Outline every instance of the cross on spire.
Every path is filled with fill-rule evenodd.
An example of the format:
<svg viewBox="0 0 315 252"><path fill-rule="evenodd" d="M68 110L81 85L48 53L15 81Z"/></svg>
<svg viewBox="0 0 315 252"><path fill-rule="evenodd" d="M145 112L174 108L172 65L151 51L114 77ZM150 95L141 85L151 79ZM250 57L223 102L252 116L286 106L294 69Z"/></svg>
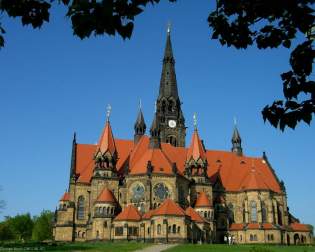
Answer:
<svg viewBox="0 0 315 252"><path fill-rule="evenodd" d="M167 33L169 34L171 31L171 23L172 22L168 21L167 28Z"/></svg>
<svg viewBox="0 0 315 252"><path fill-rule="evenodd" d="M110 116L112 107L111 106L109 103L106 108L107 112L106 114L107 118L107 121L109 121Z"/></svg>
<svg viewBox="0 0 315 252"><path fill-rule="evenodd" d="M194 128L197 129L197 115L195 111L193 115L193 120Z"/></svg>

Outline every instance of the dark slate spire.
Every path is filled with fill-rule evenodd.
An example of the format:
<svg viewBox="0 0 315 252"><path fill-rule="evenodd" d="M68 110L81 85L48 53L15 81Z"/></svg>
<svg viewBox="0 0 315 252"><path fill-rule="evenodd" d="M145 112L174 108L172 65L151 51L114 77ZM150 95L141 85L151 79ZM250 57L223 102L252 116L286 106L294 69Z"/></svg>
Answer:
<svg viewBox="0 0 315 252"><path fill-rule="evenodd" d="M175 60L173 54L171 41L170 34L170 30L168 27L166 44L164 54L162 72L161 76L160 85L159 99L163 97L168 98L172 96L175 100L178 98L178 93L176 77L175 68Z"/></svg>
<svg viewBox="0 0 315 252"><path fill-rule="evenodd" d="M169 143L174 146L184 147L185 143L186 129L184 116L181 109L182 104L179 97L176 77L175 68L175 60L173 54L170 33L170 27L168 27L167 34L166 43L163 60L162 70L160 82L159 94L157 100L157 122L159 126L160 130L160 136L161 142L165 143Z"/></svg>
<svg viewBox="0 0 315 252"><path fill-rule="evenodd" d="M70 184L75 182L76 168L76 150L77 146L76 137L76 133L74 132L72 144L72 148L71 161L70 169L70 173L69 190L70 188Z"/></svg>
<svg viewBox="0 0 315 252"><path fill-rule="evenodd" d="M136 122L135 123L134 128L135 132L134 137L134 143L136 144L145 133L146 129L146 125L144 119L143 112L142 114L141 104L140 106Z"/></svg>
<svg viewBox="0 0 315 252"><path fill-rule="evenodd" d="M155 112L154 118L150 129L150 142L149 147L152 148L159 148L161 147L160 134L160 128L157 120L157 116Z"/></svg>
<svg viewBox="0 0 315 252"><path fill-rule="evenodd" d="M235 124L233 134L231 142L232 142L232 147L231 151L235 153L240 156L242 155L241 138L239 132L237 128L236 123Z"/></svg>

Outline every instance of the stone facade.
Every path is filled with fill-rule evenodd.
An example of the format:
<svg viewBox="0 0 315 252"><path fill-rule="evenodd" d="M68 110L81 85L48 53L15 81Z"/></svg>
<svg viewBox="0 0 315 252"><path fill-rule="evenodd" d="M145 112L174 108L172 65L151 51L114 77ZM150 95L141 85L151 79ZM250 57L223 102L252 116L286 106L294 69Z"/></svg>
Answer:
<svg viewBox="0 0 315 252"><path fill-rule="evenodd" d="M224 242L230 235L235 243L265 243L286 244L311 243L312 237L307 225L302 224L289 213L284 183L278 179L265 154L260 158L248 157L243 154L240 135L237 128L234 128L231 151L219 151L207 150L199 136L196 124L190 146L185 148L186 127L177 88L175 69L175 62L172 51L170 36L168 31L156 112L150 131L151 137L145 135L146 126L141 108L134 126L135 131L134 140L123 140L115 139L108 118L98 145L78 144L75 135L73 141L70 172L69 188L60 201L55 217L54 239L58 241L131 240L154 242Z"/></svg>

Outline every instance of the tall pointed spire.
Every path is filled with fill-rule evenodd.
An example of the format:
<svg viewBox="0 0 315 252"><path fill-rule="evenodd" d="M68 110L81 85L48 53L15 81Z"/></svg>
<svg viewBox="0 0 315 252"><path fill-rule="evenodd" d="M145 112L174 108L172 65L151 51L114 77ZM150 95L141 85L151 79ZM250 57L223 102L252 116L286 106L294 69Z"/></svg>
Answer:
<svg viewBox="0 0 315 252"><path fill-rule="evenodd" d="M145 133L146 129L146 126L144 118L141 107L141 102L140 100L138 116L137 117L134 127L135 132L134 137L134 143L136 144Z"/></svg>
<svg viewBox="0 0 315 252"><path fill-rule="evenodd" d="M181 102L179 98L178 91L175 69L175 60L173 54L171 39L171 33L170 26L168 26L167 31L166 45L165 46L163 61L161 77L160 81L159 94L157 100L157 122L159 125L161 133L160 137L162 142L169 143L174 146L178 146L185 147L185 139L186 133L185 120L181 108Z"/></svg>
<svg viewBox="0 0 315 252"><path fill-rule="evenodd" d="M240 135L239 131L238 131L236 123L236 119L234 119L234 128L231 143L232 141L232 147L231 151L235 153L240 156L242 155L242 151L241 140L242 142Z"/></svg>
<svg viewBox="0 0 315 252"><path fill-rule="evenodd" d="M178 92L176 76L175 69L175 60L173 54L171 39L171 35L170 28L168 28L167 35L166 44L164 52L163 63L161 78L160 83L160 87L159 98L165 97L167 98L172 96L175 99L179 98L178 97Z"/></svg>

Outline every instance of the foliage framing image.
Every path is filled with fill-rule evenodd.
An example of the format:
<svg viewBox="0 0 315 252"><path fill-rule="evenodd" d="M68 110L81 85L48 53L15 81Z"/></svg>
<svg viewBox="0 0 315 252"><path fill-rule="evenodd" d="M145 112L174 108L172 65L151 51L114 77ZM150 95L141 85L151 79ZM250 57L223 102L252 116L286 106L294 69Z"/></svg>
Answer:
<svg viewBox="0 0 315 252"><path fill-rule="evenodd" d="M258 49L285 47L291 49L289 61L291 69L281 74L283 85L284 100L277 100L263 108L262 113L263 119L270 122L273 126L282 130L289 127L294 129L301 120L309 125L315 112L315 84L311 77L315 53L313 46L314 40L314 11L313 7L315 0L279 0L275 1L255 0L216 0L216 10L210 10L208 21L212 34L211 38L217 40L224 46L232 46L238 49L245 49L249 46L256 45ZM51 4L64 4L68 9L66 16L71 19L73 34L82 39L88 38L92 35L118 35L125 39L131 37L134 26L135 17L144 11L147 4L158 4L160 0L52 0L48 1L40 0L0 0L0 9L2 14L20 19L23 25L30 25L34 28L40 28L45 22L49 22ZM4 26L0 22L0 48L4 46L5 42L4 38L5 30ZM293 42L297 42L296 46L292 48ZM176 0L169 0L169 2L176 2Z"/></svg>

